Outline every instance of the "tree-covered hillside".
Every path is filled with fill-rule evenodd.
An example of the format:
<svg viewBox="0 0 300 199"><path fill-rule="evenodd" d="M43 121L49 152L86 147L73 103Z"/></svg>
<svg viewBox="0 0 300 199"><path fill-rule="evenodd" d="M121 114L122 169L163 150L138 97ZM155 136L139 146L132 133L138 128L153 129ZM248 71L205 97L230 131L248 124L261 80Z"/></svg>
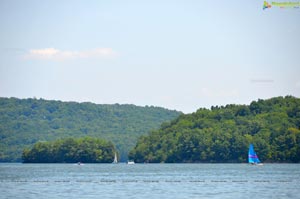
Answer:
<svg viewBox="0 0 300 199"><path fill-rule="evenodd" d="M22 156L23 163L74 163L78 162L91 163L111 163L114 158L115 148L112 143L98 138L85 137L83 138L67 138L49 142L38 142L30 149L24 149Z"/></svg>
<svg viewBox="0 0 300 199"><path fill-rule="evenodd" d="M69 137L83 137L87 136L105 139L105 140L112 141L118 150L123 161L127 159L128 152L136 143L138 137L149 132L151 130L159 128L160 124L173 119L182 114L176 111L172 111L162 108L150 106L142 107L131 105L121 105L117 104L111 105L99 105L91 103L82 103L54 101L39 99L0 98L0 162L21 161L21 155L24 148L28 148L38 141L49 141Z"/></svg>
<svg viewBox="0 0 300 199"><path fill-rule="evenodd" d="M284 97L278 97L266 100L253 101L250 105L228 105L224 107L211 107L211 109L200 109L194 113L180 116L176 119L169 123L164 123L159 130L155 130L147 136L141 136L135 148L130 152L129 157L137 162L246 162L249 144L253 143L256 151L263 162L300 162L300 99L290 96Z"/></svg>

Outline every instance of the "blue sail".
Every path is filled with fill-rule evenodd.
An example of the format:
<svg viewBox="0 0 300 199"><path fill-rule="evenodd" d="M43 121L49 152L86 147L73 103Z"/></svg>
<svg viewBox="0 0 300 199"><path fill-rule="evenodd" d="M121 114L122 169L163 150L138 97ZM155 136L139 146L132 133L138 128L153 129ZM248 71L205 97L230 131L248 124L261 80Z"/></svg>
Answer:
<svg viewBox="0 0 300 199"><path fill-rule="evenodd" d="M253 144L250 144L249 148L248 157L248 162L254 164L260 163L260 161L257 155L254 150Z"/></svg>

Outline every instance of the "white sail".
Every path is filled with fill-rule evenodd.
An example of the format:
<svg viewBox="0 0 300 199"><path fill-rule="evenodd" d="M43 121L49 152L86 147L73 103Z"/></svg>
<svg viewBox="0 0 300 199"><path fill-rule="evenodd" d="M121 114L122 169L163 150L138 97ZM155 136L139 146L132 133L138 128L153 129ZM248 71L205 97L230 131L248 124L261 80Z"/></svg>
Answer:
<svg viewBox="0 0 300 199"><path fill-rule="evenodd" d="M115 154L113 163L115 164L118 163L117 156L116 152Z"/></svg>

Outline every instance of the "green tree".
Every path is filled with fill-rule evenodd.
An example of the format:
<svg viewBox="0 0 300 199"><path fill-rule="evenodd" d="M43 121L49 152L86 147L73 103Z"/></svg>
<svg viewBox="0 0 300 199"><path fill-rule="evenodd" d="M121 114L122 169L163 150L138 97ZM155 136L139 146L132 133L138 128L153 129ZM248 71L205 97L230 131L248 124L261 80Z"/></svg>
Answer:
<svg viewBox="0 0 300 199"><path fill-rule="evenodd" d="M249 106L245 105L229 105L212 107L211 110L205 109L199 109L195 113L182 115L169 123L163 124L161 128L153 132L139 140L134 148L130 153L130 157L137 162L231 162L246 162L249 144L252 143L261 160L265 162L300 162L300 116L299 111L300 103L300 99L290 96L285 97L278 97L265 100L260 100L252 102Z"/></svg>
<svg viewBox="0 0 300 199"><path fill-rule="evenodd" d="M85 137L76 139L72 138L63 139L50 142L39 142L35 144L31 149L24 149L22 157L24 163L72 163L76 162L95 163L112 163L116 149L112 143L98 138Z"/></svg>

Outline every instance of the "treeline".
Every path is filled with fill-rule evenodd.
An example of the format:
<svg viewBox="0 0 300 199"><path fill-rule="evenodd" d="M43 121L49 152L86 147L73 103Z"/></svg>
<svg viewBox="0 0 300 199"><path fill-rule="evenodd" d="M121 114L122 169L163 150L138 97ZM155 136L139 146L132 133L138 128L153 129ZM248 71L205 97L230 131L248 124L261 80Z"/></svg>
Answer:
<svg viewBox="0 0 300 199"><path fill-rule="evenodd" d="M284 97L278 97L266 100L253 101L250 105L229 105L220 107L216 106L210 109L199 109L195 113L183 115L169 123L164 123L159 130L152 131L148 136L141 136L138 141L134 149L130 152L129 157L137 162L166 162L170 163L193 162L246 162L249 144L253 143L256 151L263 162L289 162L300 163L300 99L290 96Z"/></svg>
<svg viewBox="0 0 300 199"><path fill-rule="evenodd" d="M110 142L97 138L86 137L77 139L71 138L61 139L56 141L48 142L38 142L30 149L24 149L22 156L23 163L74 163L78 162L89 163L111 163L114 158L115 149L114 145Z"/></svg>
<svg viewBox="0 0 300 199"><path fill-rule="evenodd" d="M122 161L126 161L128 152L136 143L139 136L145 134L154 129L158 129L161 123L172 120L182 113L166 109L152 106L141 107L133 105L121 105L117 104L111 105L99 105L91 103L85 103L67 102L39 99L0 98L0 162L8 162L21 161L21 155L24 148L30 147L35 143L39 141L50 141L62 138L71 137L77 138L87 136L106 139L113 142L119 152Z"/></svg>

